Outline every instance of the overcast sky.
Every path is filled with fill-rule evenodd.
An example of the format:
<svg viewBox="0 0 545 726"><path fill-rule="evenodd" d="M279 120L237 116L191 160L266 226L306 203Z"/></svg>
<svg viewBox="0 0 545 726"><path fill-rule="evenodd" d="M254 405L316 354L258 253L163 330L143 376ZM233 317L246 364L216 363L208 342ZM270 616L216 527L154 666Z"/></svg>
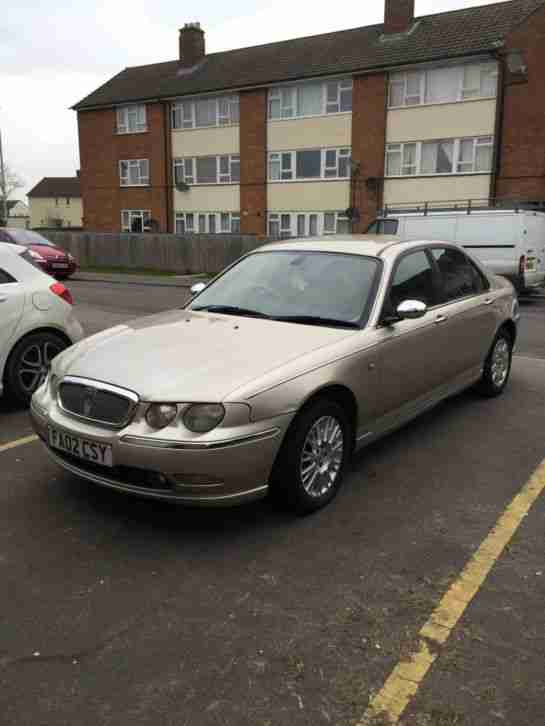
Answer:
<svg viewBox="0 0 545 726"><path fill-rule="evenodd" d="M173 0L90 0L57 0L47 4L40 0L2 0L3 10L0 16L0 123L6 163L23 178L26 185L13 196L21 198L44 176L71 176L79 166L76 114L68 108L125 67L175 59L178 54L178 28L188 21L199 21L206 32L206 51L213 52L383 22L384 0L338 0L334 3L296 2L290 0L256 3L252 0L201 0L193 5ZM416 0L416 14L420 15L478 5L488 4L488 0Z"/></svg>

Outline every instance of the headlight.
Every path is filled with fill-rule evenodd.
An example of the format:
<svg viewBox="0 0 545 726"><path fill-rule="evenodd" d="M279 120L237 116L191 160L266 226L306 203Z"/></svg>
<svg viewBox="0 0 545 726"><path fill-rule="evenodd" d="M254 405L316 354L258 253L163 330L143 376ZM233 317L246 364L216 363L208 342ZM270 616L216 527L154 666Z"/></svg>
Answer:
<svg viewBox="0 0 545 726"><path fill-rule="evenodd" d="M225 410L222 404L195 404L188 407L183 416L183 421L186 427L191 431L197 433L205 433L213 429L220 424L224 417Z"/></svg>
<svg viewBox="0 0 545 726"><path fill-rule="evenodd" d="M148 409L145 416L146 420L150 427L156 429L160 429L164 428L174 421L178 412L178 407L174 404L152 404Z"/></svg>

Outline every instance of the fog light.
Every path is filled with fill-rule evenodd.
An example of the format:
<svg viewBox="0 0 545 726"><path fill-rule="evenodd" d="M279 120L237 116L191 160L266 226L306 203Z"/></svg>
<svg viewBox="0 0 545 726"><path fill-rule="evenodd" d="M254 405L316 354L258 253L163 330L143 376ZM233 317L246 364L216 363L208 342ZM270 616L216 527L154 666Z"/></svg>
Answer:
<svg viewBox="0 0 545 726"><path fill-rule="evenodd" d="M169 478L173 485L178 487L189 486L215 487L223 485L223 481L217 478L206 475L200 474L174 473L169 475Z"/></svg>

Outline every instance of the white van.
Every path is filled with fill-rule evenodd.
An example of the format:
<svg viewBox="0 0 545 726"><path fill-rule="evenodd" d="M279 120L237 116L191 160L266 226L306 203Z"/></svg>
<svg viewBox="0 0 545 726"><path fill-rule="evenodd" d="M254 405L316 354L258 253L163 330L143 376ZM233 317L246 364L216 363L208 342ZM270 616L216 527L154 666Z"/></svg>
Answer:
<svg viewBox="0 0 545 726"><path fill-rule="evenodd" d="M519 293L533 291L545 285L545 212L525 209L475 209L466 206L462 209L439 210L426 208L421 211L403 211L387 210L368 227L367 234L393 234L405 240L417 239L451 241L459 244L477 258L493 272L508 278Z"/></svg>

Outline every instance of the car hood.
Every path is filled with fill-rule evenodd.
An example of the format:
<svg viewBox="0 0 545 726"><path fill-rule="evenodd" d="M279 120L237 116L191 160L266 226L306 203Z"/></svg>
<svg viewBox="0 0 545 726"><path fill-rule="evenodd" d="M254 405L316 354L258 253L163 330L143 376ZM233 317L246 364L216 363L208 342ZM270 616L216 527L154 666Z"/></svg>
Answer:
<svg viewBox="0 0 545 726"><path fill-rule="evenodd" d="M230 393L270 372L320 348L334 344L359 331L181 310L174 310L129 322L93 336L67 350L56 361L57 372L63 375L79 376L110 383L136 392L144 401L218 402L226 399Z"/></svg>
<svg viewBox="0 0 545 726"><path fill-rule="evenodd" d="M44 258L48 260L55 260L59 259L64 261L67 257L67 254L62 250L58 248L45 245L35 245L29 244L28 248L35 252L39 254Z"/></svg>

